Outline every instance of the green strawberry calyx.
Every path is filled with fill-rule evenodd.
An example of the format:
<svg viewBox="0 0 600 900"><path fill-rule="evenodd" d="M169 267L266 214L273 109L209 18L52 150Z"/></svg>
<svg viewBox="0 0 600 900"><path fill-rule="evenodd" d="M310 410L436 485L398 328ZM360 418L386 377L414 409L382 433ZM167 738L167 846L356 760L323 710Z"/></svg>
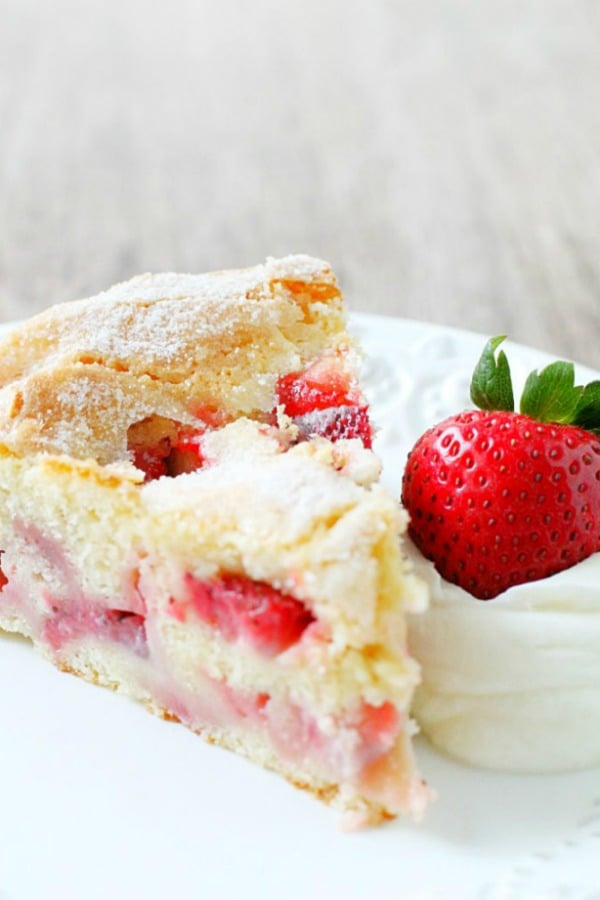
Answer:
<svg viewBox="0 0 600 900"><path fill-rule="evenodd" d="M574 363L563 361L555 361L539 371L535 370L530 373L526 381L521 398L519 412L539 422L577 426L600 437L600 380L593 381L586 385L575 385ZM491 338L485 346L473 374L470 392L472 402L482 410L515 412L514 392L508 360L503 350L496 352L506 336L502 335Z"/></svg>

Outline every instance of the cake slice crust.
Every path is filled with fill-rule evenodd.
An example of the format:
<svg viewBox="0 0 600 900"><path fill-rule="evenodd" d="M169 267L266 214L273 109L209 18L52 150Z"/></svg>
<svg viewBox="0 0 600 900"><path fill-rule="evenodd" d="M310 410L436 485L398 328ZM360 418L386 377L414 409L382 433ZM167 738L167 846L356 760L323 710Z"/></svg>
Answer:
<svg viewBox="0 0 600 900"><path fill-rule="evenodd" d="M307 257L295 256L243 270L202 275L149 275L137 277L90 299L55 306L19 327L2 341L0 409L0 441L21 453L64 453L77 458L94 458L102 464L128 458L128 428L154 415L193 427L204 421L222 424L241 416L268 419L277 405L277 379L291 372L301 372L317 360L329 358L336 373L344 372L348 383L352 380L353 346L345 330L342 299L329 265Z"/></svg>

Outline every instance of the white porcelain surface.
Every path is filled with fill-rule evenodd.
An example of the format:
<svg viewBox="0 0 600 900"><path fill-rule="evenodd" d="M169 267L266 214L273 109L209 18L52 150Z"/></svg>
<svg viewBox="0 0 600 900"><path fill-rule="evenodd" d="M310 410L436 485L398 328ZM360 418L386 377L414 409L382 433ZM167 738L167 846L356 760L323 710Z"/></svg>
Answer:
<svg viewBox="0 0 600 900"><path fill-rule="evenodd" d="M600 772L596 770L559 776L511 776L479 771L440 757L421 740L418 749L423 771L439 795L422 826L404 822L350 835L337 831L335 814L275 777L226 752L208 746L185 729L150 716L136 704L54 670L21 639L0 638L0 773L0 900L107 900L226 898L401 898L430 900L592 900L600 895ZM470 372L482 346L482 337L412 322L357 315L353 321L369 357L366 375L376 418L382 426L378 441L388 486L398 494L404 455L418 434L436 419L464 405ZM519 376L548 360L539 352L513 347ZM593 376L581 368L580 378Z"/></svg>

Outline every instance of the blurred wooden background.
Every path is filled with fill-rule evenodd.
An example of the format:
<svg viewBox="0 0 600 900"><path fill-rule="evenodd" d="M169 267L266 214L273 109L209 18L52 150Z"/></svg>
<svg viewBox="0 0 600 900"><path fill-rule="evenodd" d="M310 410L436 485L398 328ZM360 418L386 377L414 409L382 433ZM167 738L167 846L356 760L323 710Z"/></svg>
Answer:
<svg viewBox="0 0 600 900"><path fill-rule="evenodd" d="M490 333L508 332L513 338L600 367L600 4L591 0L356 0L251 0L172 0L158 4L136 0L0 0L0 317L19 318L50 303L89 294L142 270L197 270L251 264L268 256L301 250L328 258L338 270L352 308L445 323Z"/></svg>

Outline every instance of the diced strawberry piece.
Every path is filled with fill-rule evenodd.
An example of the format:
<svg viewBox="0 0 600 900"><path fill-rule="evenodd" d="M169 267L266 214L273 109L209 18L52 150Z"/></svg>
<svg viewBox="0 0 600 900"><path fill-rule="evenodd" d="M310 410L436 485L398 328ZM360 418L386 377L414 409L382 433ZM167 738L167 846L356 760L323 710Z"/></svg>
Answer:
<svg viewBox="0 0 600 900"><path fill-rule="evenodd" d="M367 449L372 448L372 431L367 407L349 406L340 406L310 413L294 419L294 423L298 426L301 437L307 438L313 435L324 437L334 442L341 439L360 439Z"/></svg>
<svg viewBox="0 0 600 900"><path fill-rule="evenodd" d="M138 446L132 448L134 466L144 472L146 482L159 478L167 474L167 461L170 451L170 445L166 442L162 442L157 446Z"/></svg>
<svg viewBox="0 0 600 900"><path fill-rule="evenodd" d="M267 692L262 692L255 695L254 700L254 704L256 711L260 713L260 712L264 711L266 707L270 700L270 696Z"/></svg>
<svg viewBox="0 0 600 900"><path fill-rule="evenodd" d="M186 429L180 431L177 440L173 445L168 464L168 471L170 475L175 476L184 473L195 471L203 466L205 460L202 451L202 443L205 432Z"/></svg>
<svg viewBox="0 0 600 900"><path fill-rule="evenodd" d="M166 475L173 476L197 470L203 465L202 440L205 430L200 431L183 427L171 436L165 437L156 442L145 442L133 443L130 448L133 455L133 460L136 467L145 473L145 483Z"/></svg>
<svg viewBox="0 0 600 900"><path fill-rule="evenodd" d="M8 582L8 580L5 575L1 567L0 568L0 592ZM1 556L1 551L0 553L0 558Z"/></svg>
<svg viewBox="0 0 600 900"><path fill-rule="evenodd" d="M205 432L186 429L182 429L179 434L177 440L173 446L182 451L193 453L202 462L202 442Z"/></svg>
<svg viewBox="0 0 600 900"><path fill-rule="evenodd" d="M277 698L271 698L267 708L266 728L273 744L282 756L290 760L302 761L312 757L323 760L328 750L328 739L320 727L315 717L305 709L295 703Z"/></svg>
<svg viewBox="0 0 600 900"><path fill-rule="evenodd" d="M148 655L145 627L145 620L143 616L127 611L106 608L91 604L64 604L52 606L52 614L46 621L44 627L44 639L57 651L68 642L84 637L93 636L103 640L108 640L125 645L138 655L144 657Z"/></svg>
<svg viewBox="0 0 600 900"><path fill-rule="evenodd" d="M323 410L331 407L347 405L353 405L355 401L348 382L348 377L343 373L335 371L324 371L320 368L315 367L304 372L291 373L280 378L277 385L277 396L287 415L291 417L300 416L318 410Z"/></svg>
<svg viewBox="0 0 600 900"><path fill-rule="evenodd" d="M279 379L277 389L278 400L284 408L285 413L291 417L299 428L301 438L307 438L313 435L322 436L332 440L359 438L368 449L372 446L372 434L367 405L359 405L360 395L351 387L347 374L317 363L306 371L298 373L291 373Z"/></svg>
<svg viewBox="0 0 600 900"><path fill-rule="evenodd" d="M230 415L224 410L218 407L211 405L203 404L201 405L194 405L189 409L192 415L207 428L214 429L223 427L227 422L231 421ZM194 433L190 430L190 434Z"/></svg>
<svg viewBox="0 0 600 900"><path fill-rule="evenodd" d="M204 621L218 629L226 640L231 641L239 639L247 643L265 656L274 656L288 649L300 639L304 631L314 620L313 615L299 600L278 590L263 582L253 581L242 576L226 575L212 581L199 581L190 575L185 578L192 605L197 615Z"/></svg>
<svg viewBox="0 0 600 900"><path fill-rule="evenodd" d="M169 613L173 618L182 623L186 621L187 613L187 604L185 601L170 597L168 603L168 609Z"/></svg>
<svg viewBox="0 0 600 900"><path fill-rule="evenodd" d="M258 721L263 719L270 697L269 693L254 693L243 690L238 687L233 687L225 681L213 681L214 688L218 693L221 706L236 718Z"/></svg>
<svg viewBox="0 0 600 900"><path fill-rule="evenodd" d="M146 646L145 618L137 613L118 610L106 610L99 620L100 631L103 637L116 642L124 644L139 651Z"/></svg>
<svg viewBox="0 0 600 900"><path fill-rule="evenodd" d="M359 719L359 730L364 741L370 745L374 745L384 749L389 749L393 744L401 726L401 717L396 707L388 701L379 706L375 706L364 703L361 709Z"/></svg>

